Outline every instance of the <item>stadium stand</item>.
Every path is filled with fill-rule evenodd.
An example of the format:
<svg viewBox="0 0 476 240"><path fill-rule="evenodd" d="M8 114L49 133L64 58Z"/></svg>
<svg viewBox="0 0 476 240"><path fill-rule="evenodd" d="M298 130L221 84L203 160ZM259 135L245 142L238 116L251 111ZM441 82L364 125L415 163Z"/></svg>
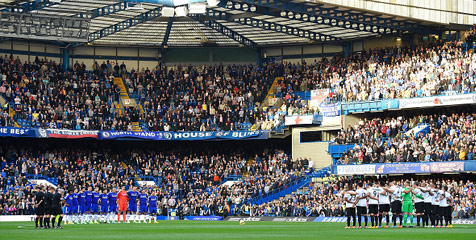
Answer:
<svg viewBox="0 0 476 240"><path fill-rule="evenodd" d="M88 186L98 187L102 191L110 192L113 188L125 185L129 187L135 186L157 192L161 203L166 203L161 210L162 215L167 216L169 210L175 210L179 201L194 210L189 215L203 215L202 211L205 203L213 205L206 215L217 215L218 205L223 207L226 202L229 206L240 205L247 200L264 195L280 187L287 185L304 174L309 174L312 170L308 169L309 163L305 160L292 162L290 157L281 150L267 149L252 155L252 151L225 151L213 148L200 151L185 148L162 152L143 148L132 147L120 150L116 146L112 153L106 148L74 147L70 145L46 145L42 147L23 147L20 141L17 145L5 145L0 148L2 153L0 185L6 205L18 207L21 203L24 209L32 209L24 207L32 203L31 189L32 185L28 180L35 178L42 178L50 180L58 187L63 189L80 191ZM154 187L140 186L138 180L147 178L153 179L158 184ZM224 185L225 179L237 179L238 183L231 185ZM168 199L175 199L174 204L170 205ZM18 214L25 213L21 212L12 211ZM8 210L5 214L12 212Z"/></svg>
<svg viewBox="0 0 476 240"><path fill-rule="evenodd" d="M400 117L384 119L382 118L368 119L361 119L355 126L349 126L344 130L340 132L334 140L334 144L355 144L352 149L344 153L338 161L342 164L409 162L440 161L474 160L475 153L474 136L475 121L473 113L465 113L459 114L455 113L450 115L423 115L415 116L410 118Z"/></svg>
<svg viewBox="0 0 476 240"><path fill-rule="evenodd" d="M114 67L109 63L102 63L99 70L86 71L86 66L75 63L72 69L64 72L61 65L36 58L34 63L22 63L12 55L0 58L2 78L0 92L15 110L15 118L21 127L36 127L62 129L111 130L132 130L134 122L143 122L141 131L188 131L247 130L258 119L262 119L255 105L263 100L267 88L274 79L277 69L271 66L265 70L255 66L240 65L226 66L177 66L167 71L159 66L152 70L128 71L125 65ZM136 107L125 107L119 100L123 93L139 102ZM13 126L13 122L7 118L2 120L2 126ZM125 77L123 81L118 75Z"/></svg>

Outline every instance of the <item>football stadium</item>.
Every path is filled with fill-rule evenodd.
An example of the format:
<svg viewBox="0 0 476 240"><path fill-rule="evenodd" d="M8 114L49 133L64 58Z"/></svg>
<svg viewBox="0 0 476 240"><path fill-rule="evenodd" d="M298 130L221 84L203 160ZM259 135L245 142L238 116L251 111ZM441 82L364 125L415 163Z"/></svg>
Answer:
<svg viewBox="0 0 476 240"><path fill-rule="evenodd" d="M340 239L475 239L476 226L476 1L470 0L0 0L0 239Z"/></svg>

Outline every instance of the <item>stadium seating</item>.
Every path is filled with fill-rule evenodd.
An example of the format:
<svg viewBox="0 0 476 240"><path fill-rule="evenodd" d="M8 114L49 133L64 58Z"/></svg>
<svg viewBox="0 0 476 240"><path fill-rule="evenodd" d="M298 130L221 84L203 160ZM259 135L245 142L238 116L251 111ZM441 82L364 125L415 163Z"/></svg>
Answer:
<svg viewBox="0 0 476 240"><path fill-rule="evenodd" d="M1 79L0 93L15 110L14 118L20 127L31 127L100 130L180 131L247 130L261 117L256 105L262 101L269 86L274 80L275 68L271 66L265 70L252 66L243 65L221 66L176 66L168 70L158 67L152 70L146 69L140 72L133 70L129 72L124 64L119 72L111 71L112 66L105 64L100 70L86 71L85 67L76 63L70 71L64 72L55 62L44 62L38 58L32 63L23 63L11 56L6 56L0 59L1 71L7 79ZM2 119L2 126L15 126L9 119ZM8 75L11 71L16 74Z"/></svg>
<svg viewBox="0 0 476 240"><path fill-rule="evenodd" d="M409 162L436 161L473 160L475 157L475 149L473 136L475 123L474 116L470 113L462 113L464 114L438 115L421 115L409 118L402 117L388 118L363 119L354 126L348 126L345 130L341 131L329 146L329 153L341 164L370 163Z"/></svg>

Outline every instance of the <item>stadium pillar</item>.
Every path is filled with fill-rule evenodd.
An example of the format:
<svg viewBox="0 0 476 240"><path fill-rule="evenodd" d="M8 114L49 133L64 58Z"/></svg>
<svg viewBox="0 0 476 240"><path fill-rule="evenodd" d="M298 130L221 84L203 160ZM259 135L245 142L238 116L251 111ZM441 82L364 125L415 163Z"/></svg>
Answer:
<svg viewBox="0 0 476 240"><path fill-rule="evenodd" d="M166 49L167 48L163 47L161 49L161 64L163 67L166 63Z"/></svg>
<svg viewBox="0 0 476 240"><path fill-rule="evenodd" d="M261 66L261 48L259 47L256 48L257 54L257 66Z"/></svg>
<svg viewBox="0 0 476 240"><path fill-rule="evenodd" d="M344 52L345 56L348 56L350 54L351 48L351 42L344 42L343 45Z"/></svg>
<svg viewBox="0 0 476 240"><path fill-rule="evenodd" d="M66 46L68 47L62 48L63 70L66 72L68 70L70 63L70 52L71 48L70 46Z"/></svg>

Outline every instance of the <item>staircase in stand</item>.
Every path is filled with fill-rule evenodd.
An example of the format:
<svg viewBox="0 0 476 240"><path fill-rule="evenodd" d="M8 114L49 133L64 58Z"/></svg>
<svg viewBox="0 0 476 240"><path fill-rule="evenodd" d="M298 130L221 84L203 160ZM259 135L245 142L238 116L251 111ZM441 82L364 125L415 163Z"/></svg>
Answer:
<svg viewBox="0 0 476 240"><path fill-rule="evenodd" d="M274 105L274 103L272 104L270 103L270 99L272 99L274 94L276 93L276 91L278 84L279 81L285 79L282 77L276 77L273 82L269 89L267 94L264 100L263 100L258 108L261 112L266 106L266 108L272 105ZM249 130L251 131L255 131L257 127L256 126L254 123L250 128Z"/></svg>
<svg viewBox="0 0 476 240"><path fill-rule="evenodd" d="M247 162L246 165L247 166L252 165L255 160L255 157L250 157ZM246 171L246 172L243 173L243 177L247 177L251 174L250 173Z"/></svg>
<svg viewBox="0 0 476 240"><path fill-rule="evenodd" d="M128 99L129 97L127 90L122 78L117 77L115 78L114 79L114 84L119 87L120 91L120 98L123 99Z"/></svg>
<svg viewBox="0 0 476 240"><path fill-rule="evenodd" d="M324 178L330 176L331 172L331 167L329 166L318 170L306 175L295 178L293 181L277 189L275 189L266 194L254 198L249 201L248 204L258 204L256 205L264 204L270 202L274 202L281 201L285 198L289 198L293 194L299 190L308 190L309 185L314 178Z"/></svg>
<svg viewBox="0 0 476 240"><path fill-rule="evenodd" d="M252 199L247 203L251 204L255 204L259 205L263 204L279 199L288 195L309 184L311 180L311 177L306 175L307 176L302 176L298 177L291 182L285 185L273 190L268 193L261 196L256 197Z"/></svg>
<svg viewBox="0 0 476 240"><path fill-rule="evenodd" d="M12 108L10 103L8 103L8 102L1 94L0 96L0 100L1 108L3 109L6 104L8 104L8 111L9 115L13 120L14 118L14 127L20 127L16 120L15 121L14 115L15 117L15 112L13 108Z"/></svg>
<svg viewBox="0 0 476 240"><path fill-rule="evenodd" d="M141 115L142 116L144 112L143 107L139 104L137 104L136 99L131 98L128 93L126 86L122 78L117 77L115 78L114 79L114 83L120 90L120 97L119 102L114 102L114 103L116 107L116 114L122 115L125 110L126 109L124 109L126 105L136 107L138 107L139 110ZM142 129L140 126L139 122L132 122L132 131L142 131Z"/></svg>
<svg viewBox="0 0 476 240"><path fill-rule="evenodd" d="M140 128L139 122L132 122L132 131L142 131L141 126Z"/></svg>

